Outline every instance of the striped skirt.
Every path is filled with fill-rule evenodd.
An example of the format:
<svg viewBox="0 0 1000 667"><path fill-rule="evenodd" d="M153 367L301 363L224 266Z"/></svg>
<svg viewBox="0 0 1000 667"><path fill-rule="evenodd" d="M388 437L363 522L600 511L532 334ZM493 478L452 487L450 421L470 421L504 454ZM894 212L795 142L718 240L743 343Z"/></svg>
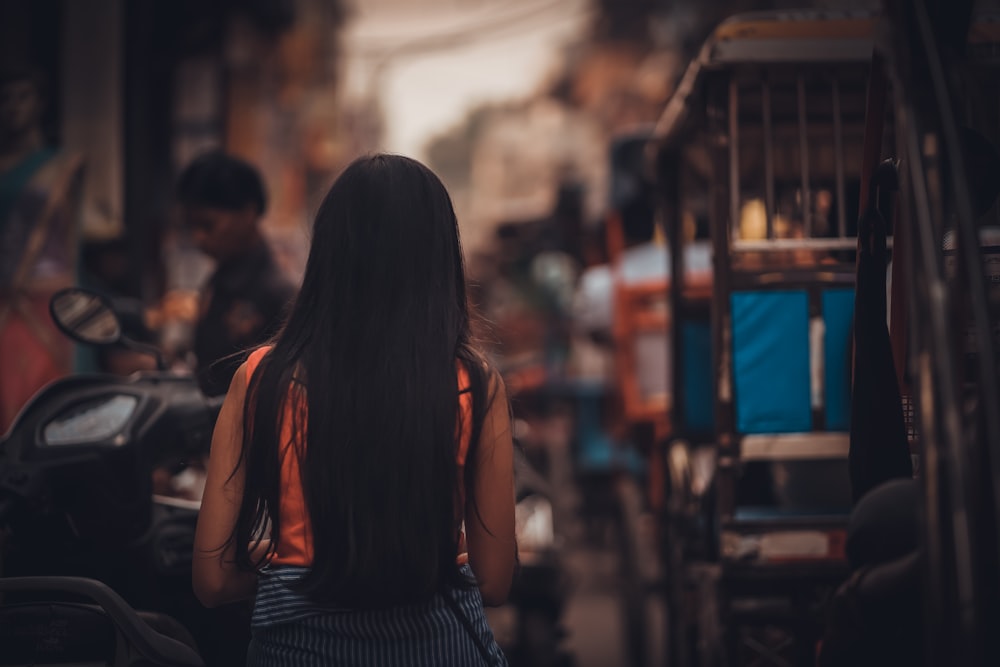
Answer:
<svg viewBox="0 0 1000 667"><path fill-rule="evenodd" d="M252 667L319 666L369 666L423 665L465 667L488 665L502 667L508 664L487 623L478 589L454 590L450 595L469 624L468 629L440 594L425 604L403 606L382 610L342 610L317 607L289 588L288 584L303 574L303 568L282 566L265 570L261 576L252 624L252 638L248 653L248 665Z"/></svg>

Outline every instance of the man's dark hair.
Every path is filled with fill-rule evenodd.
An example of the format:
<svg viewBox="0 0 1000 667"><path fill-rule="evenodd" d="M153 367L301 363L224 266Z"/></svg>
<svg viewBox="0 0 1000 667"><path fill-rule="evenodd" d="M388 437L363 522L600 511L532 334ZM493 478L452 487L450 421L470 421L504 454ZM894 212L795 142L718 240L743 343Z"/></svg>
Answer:
<svg viewBox="0 0 1000 667"><path fill-rule="evenodd" d="M229 210L240 210L251 204L262 215L266 209L267 196L261 177L257 169L246 161L227 154L221 151L211 151L198 157L185 168L178 179L177 196L181 204Z"/></svg>

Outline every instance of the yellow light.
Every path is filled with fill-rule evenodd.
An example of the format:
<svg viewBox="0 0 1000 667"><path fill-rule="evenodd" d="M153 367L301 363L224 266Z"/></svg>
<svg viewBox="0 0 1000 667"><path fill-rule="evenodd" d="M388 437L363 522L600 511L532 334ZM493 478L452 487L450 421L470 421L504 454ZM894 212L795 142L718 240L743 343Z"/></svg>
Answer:
<svg viewBox="0 0 1000 667"><path fill-rule="evenodd" d="M766 238L767 224L766 211L764 203L761 199L755 198L747 201L742 205L740 215L739 228L740 238L743 240L762 240Z"/></svg>

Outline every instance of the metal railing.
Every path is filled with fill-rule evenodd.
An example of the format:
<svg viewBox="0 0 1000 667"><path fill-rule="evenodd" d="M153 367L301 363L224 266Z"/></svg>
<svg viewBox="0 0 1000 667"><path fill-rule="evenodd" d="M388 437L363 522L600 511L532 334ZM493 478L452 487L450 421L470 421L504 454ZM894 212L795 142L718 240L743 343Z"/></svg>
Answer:
<svg viewBox="0 0 1000 667"><path fill-rule="evenodd" d="M762 252L785 250L848 250L856 247L856 239L848 223L847 176L844 144L846 139L843 95L844 75L831 66L815 70L817 81L829 80L827 85L807 84L808 72L799 71L790 80L770 79L767 72L757 74L759 81L743 82L734 72L728 83L727 126L729 161L729 216L733 250ZM766 226L763 238L744 238L741 228L744 202L759 198L746 196L747 182L752 176L744 173L741 150L746 150L746 139L758 133L762 136L760 149L763 156L763 204ZM787 174L797 171L796 195L802 236L793 238L782 236L777 228L779 174ZM832 168L815 165L809 138L818 131L815 115L810 114L809 106L823 106L823 126L832 128ZM824 230L819 228L815 215L816 191L830 189L836 212ZM797 164L777 164L778 126L795 138ZM782 101L791 108L776 108L779 97L776 91L780 91ZM851 119L857 130L863 128L863 119ZM754 94L759 87L759 117ZM786 157L793 155L786 150L781 153Z"/></svg>

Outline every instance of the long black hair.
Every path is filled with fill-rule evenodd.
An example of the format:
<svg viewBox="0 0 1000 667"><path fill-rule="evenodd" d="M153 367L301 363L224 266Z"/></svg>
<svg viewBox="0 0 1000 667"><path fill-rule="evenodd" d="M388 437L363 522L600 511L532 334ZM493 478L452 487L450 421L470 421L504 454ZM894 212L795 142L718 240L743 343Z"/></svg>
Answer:
<svg viewBox="0 0 1000 667"><path fill-rule="evenodd" d="M245 489L232 539L240 566L255 567L247 552L267 529L275 540L280 534L280 435L285 417L290 414L311 530L314 561L298 587L313 600L356 607L380 607L425 600L444 586L469 586L456 565L459 507L458 429L460 424L458 363L467 369L473 408L470 447L465 469L466 488L470 490L479 433L492 396L490 371L470 341L470 317L457 220L448 194L440 180L422 164L404 157L380 154L355 160L336 180L317 212L303 283L286 325L250 380L245 407L241 465L245 467ZM297 397L307 410L285 409Z"/></svg>

